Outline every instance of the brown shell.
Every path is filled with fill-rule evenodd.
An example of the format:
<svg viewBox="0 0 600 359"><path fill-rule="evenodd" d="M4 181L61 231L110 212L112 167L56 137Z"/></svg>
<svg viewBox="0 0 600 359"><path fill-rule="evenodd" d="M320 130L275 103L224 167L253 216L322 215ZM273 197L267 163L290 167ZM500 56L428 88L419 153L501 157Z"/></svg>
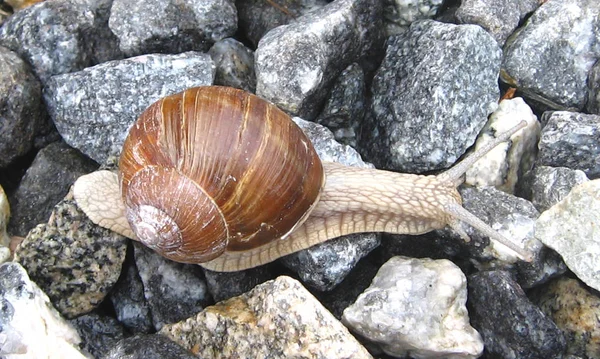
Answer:
<svg viewBox="0 0 600 359"><path fill-rule="evenodd" d="M241 251L257 247L286 235L300 222L304 220L318 199L324 180L322 165L310 141L284 112L261 98L237 89L213 86L195 88L161 99L149 107L137 120L125 141L120 162L120 176L122 195L127 208L128 219L137 236L143 236L147 228L139 223L156 214L168 217L150 225L161 230L160 238L149 238L150 246L169 258L183 262L195 263L210 260L221 254L223 250ZM179 229L179 234L163 235Z"/></svg>

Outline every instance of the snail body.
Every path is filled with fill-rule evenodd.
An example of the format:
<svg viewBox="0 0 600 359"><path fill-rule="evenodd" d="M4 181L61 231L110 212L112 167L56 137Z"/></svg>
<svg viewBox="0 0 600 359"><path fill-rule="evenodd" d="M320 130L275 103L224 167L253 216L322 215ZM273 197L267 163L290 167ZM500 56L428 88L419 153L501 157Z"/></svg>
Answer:
<svg viewBox="0 0 600 359"><path fill-rule="evenodd" d="M473 162L523 126L512 129L484 148L449 170L437 176L425 176L351 167L320 161L310 141L285 113L260 97L232 88L208 86L190 89L161 99L144 111L132 127L124 143L119 164L119 175L106 171L100 171L81 177L74 185L74 195L78 204L93 222L141 242L168 258L179 262L196 263L216 271L235 271L257 266L330 239L352 233L385 231L391 233L420 234L449 225L468 239L459 222L466 222L512 249L521 258L530 259L530 254L503 237L463 208L457 188L462 175Z"/></svg>

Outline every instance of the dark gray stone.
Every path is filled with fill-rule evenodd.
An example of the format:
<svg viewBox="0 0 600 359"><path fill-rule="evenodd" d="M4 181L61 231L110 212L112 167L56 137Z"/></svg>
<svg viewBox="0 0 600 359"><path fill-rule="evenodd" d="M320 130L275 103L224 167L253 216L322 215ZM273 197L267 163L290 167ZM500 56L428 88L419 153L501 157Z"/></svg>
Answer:
<svg viewBox="0 0 600 359"><path fill-rule="evenodd" d="M214 84L242 89L252 93L255 93L256 83L256 77L254 69L254 52L245 46L240 42L232 38L227 38L215 43L208 52L216 66L216 71Z"/></svg>
<svg viewBox="0 0 600 359"><path fill-rule="evenodd" d="M125 256L127 239L109 230L93 224L72 200L65 199L58 204L53 211L49 223L39 225L33 229L15 251L15 261L21 263L32 279L47 294L58 311L68 319L91 311L101 303L118 279Z"/></svg>
<svg viewBox="0 0 600 359"><path fill-rule="evenodd" d="M526 175L525 183L522 185L523 191L520 195L531 200L534 206L541 212L543 212L555 204L559 202L570 192L573 187L589 180L583 171L563 167L536 166L533 170Z"/></svg>
<svg viewBox="0 0 600 359"><path fill-rule="evenodd" d="M596 63L589 72L588 77L587 101L586 108L587 112L600 115L600 60L596 62Z"/></svg>
<svg viewBox="0 0 600 359"><path fill-rule="evenodd" d="M481 26L492 35L501 46L518 26L521 21L530 13L534 11L541 3L537 0L505 0L500 2L495 0L463 0L455 13L455 15L459 22L463 24L475 24Z"/></svg>
<svg viewBox="0 0 600 359"><path fill-rule="evenodd" d="M378 50L382 39L381 32L381 3L377 0L340 0L331 3L316 12L312 12L297 19L293 23L280 26L268 32L261 40L255 54L255 65L257 77L257 94L277 105L285 111L308 120L315 118L321 108L332 85L339 74L351 64Z"/></svg>
<svg viewBox="0 0 600 359"><path fill-rule="evenodd" d="M409 1L401 0L384 0L384 13L383 13L386 25L387 35L394 35L404 32L414 21L433 18L438 13L444 2L443 0L413 0Z"/></svg>
<svg viewBox="0 0 600 359"><path fill-rule="evenodd" d="M158 334L152 335L138 335L128 338L122 340L102 357L102 359L163 359L167 358L172 359L202 359L194 355L166 337Z"/></svg>
<svg viewBox="0 0 600 359"><path fill-rule="evenodd" d="M524 95L553 109L570 109L581 110L586 102L588 73L594 64L600 57L600 38L597 34L600 30L600 3L596 0L574 0L570 1L548 0L537 9L525 24L505 43L501 77L504 82L519 89Z"/></svg>
<svg viewBox="0 0 600 359"><path fill-rule="evenodd" d="M542 117L542 121L547 123L542 129L539 145L539 152L536 165L541 165L557 167L567 167L573 170L581 170L591 179L600 178L600 116L562 111L546 112Z"/></svg>
<svg viewBox="0 0 600 359"><path fill-rule="evenodd" d="M239 25L241 31L256 48L260 39L270 30L281 25L285 25L310 12L317 11L328 3L326 0L279 0L275 1L253 0L236 0L236 7L238 11Z"/></svg>
<svg viewBox="0 0 600 359"><path fill-rule="evenodd" d="M233 0L185 0L181 1L173 0L166 1L154 0L138 1L114 0L111 10L109 24L111 30L118 37L120 49L129 57L143 54L156 53L179 53L187 51L207 51L212 44L217 41L234 34L237 28L237 15Z"/></svg>
<svg viewBox="0 0 600 359"><path fill-rule="evenodd" d="M40 83L33 74L29 65L25 62L14 52L0 45L0 154L0 168L5 167L20 156L24 155L32 148L37 127L47 119L43 107Z"/></svg>
<svg viewBox="0 0 600 359"><path fill-rule="evenodd" d="M163 257L139 243L134 242L135 261L144 287L144 295L149 306L154 328L159 331L165 324L178 322L194 315L203 310L203 308L212 303L211 297L199 266L190 264L176 263Z"/></svg>
<svg viewBox="0 0 600 359"><path fill-rule="evenodd" d="M468 277L469 300L468 304L471 323L483 337L485 344L485 351L489 357L531 359L543 358L550 359L561 359L565 351L566 344L564 336L558 327L536 306L530 302L522 289L507 271L494 270L476 273Z"/></svg>
<svg viewBox="0 0 600 359"><path fill-rule="evenodd" d="M215 302L220 302L242 294L249 291L259 284L275 278L271 265L267 265L234 272L217 272L204 269L205 276L208 288Z"/></svg>
<svg viewBox="0 0 600 359"><path fill-rule="evenodd" d="M62 200L68 192L71 186L79 176L86 174L95 170L97 166L94 162L84 156L78 151L61 142L55 142L42 149L36 156L33 162L23 177L16 191L11 197L11 217L8 229L13 235L25 237L32 228L41 223L47 223L54 206Z"/></svg>
<svg viewBox="0 0 600 359"><path fill-rule="evenodd" d="M59 131L67 143L100 163L105 162L108 157L119 153L128 130L140 113L159 98L176 93L190 87L205 85L211 85L213 78L213 65L209 55L193 52L174 55L148 55L108 62L77 72L51 77L44 90L44 96L49 112Z"/></svg>
<svg viewBox="0 0 600 359"><path fill-rule="evenodd" d="M35 73L44 84L51 75L67 73L77 71L89 66L109 60L118 58L122 56L118 49L117 40L108 27L108 17L112 0L56 0L42 2L19 11L9 18L0 29L0 44L16 52L32 66Z"/></svg>
<svg viewBox="0 0 600 359"><path fill-rule="evenodd" d="M94 313L90 313L76 318L69 321L76 329L82 340L80 347L91 354L96 358L100 358L124 338L124 331L122 325L114 318L108 316L104 316Z"/></svg>
<svg viewBox="0 0 600 359"><path fill-rule="evenodd" d="M497 80L502 53L496 41L479 26L446 24L430 20L414 22L407 33L389 37L385 58L373 81L371 114L365 118L359 146L368 159L378 167L413 173L446 168L452 165L474 141L477 135L487 121L487 116L496 109L499 96Z"/></svg>
<svg viewBox="0 0 600 359"><path fill-rule="evenodd" d="M356 147L357 143L357 135L365 110L365 94L366 88L363 70L358 64L354 63L344 70L336 80L323 109L314 121L325 126L331 130L334 134L335 139L340 143Z"/></svg>

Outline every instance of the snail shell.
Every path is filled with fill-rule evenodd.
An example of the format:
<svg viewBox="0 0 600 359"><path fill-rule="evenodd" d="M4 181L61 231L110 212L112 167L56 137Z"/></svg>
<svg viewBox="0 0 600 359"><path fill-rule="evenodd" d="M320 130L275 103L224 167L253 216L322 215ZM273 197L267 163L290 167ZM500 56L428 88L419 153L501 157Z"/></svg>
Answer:
<svg viewBox="0 0 600 359"><path fill-rule="evenodd" d="M168 258L179 262L196 263L209 261L224 252L244 251L284 237L304 221L318 200L324 183L323 167L310 141L283 111L261 98L237 89L213 86L190 89L161 99L144 111L132 127L124 143L120 160L120 186L127 219L138 240Z"/></svg>

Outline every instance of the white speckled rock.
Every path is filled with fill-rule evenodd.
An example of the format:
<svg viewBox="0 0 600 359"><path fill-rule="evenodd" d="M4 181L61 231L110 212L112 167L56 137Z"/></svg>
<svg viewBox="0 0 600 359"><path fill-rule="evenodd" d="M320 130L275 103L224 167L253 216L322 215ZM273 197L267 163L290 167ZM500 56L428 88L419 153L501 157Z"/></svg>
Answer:
<svg viewBox="0 0 600 359"><path fill-rule="evenodd" d="M7 198L3 188L0 185L0 247L8 247L10 242L10 238L6 232L6 228L9 222L10 214L10 206Z"/></svg>
<svg viewBox="0 0 600 359"><path fill-rule="evenodd" d="M448 260L416 259L398 256L392 258L382 266L368 289L359 296L355 303L345 310L342 319L352 330L381 345L382 349L388 354L401 357L408 355L414 358L477 358L483 352L483 342L478 332L470 326L468 314L465 306L467 297L466 278L459 268Z"/></svg>
<svg viewBox="0 0 600 359"><path fill-rule="evenodd" d="M599 228L600 218L600 180L593 180L582 184L574 188L567 197L541 214L536 223L535 237L543 243L558 252L563 258L568 267L585 283L596 290L600 290L600 232Z"/></svg>
<svg viewBox="0 0 600 359"><path fill-rule="evenodd" d="M0 318L0 356L4 359L31 358L42 358L51 359L68 358L72 359L87 358L76 348L81 340L75 329L67 322L59 314L53 307L49 299L35 283L31 281L23 267L17 263L11 262L0 265L0 300L2 307Z"/></svg>
<svg viewBox="0 0 600 359"><path fill-rule="evenodd" d="M179 323L164 326L159 333L168 337L189 350L193 349L199 357L207 359L214 358L289 358L302 359L372 358L369 354L338 320L329 312L297 281L289 277L282 276L258 286L248 293L227 300L205 309L197 315Z"/></svg>
<svg viewBox="0 0 600 359"><path fill-rule="evenodd" d="M530 169L535 159L536 146L540 136L541 127L530 107L520 98L502 100L476 141L475 150L492 141L496 134L504 132L524 120L528 123L525 128L511 136L511 141L502 143L474 164L466 173L466 183L475 186L493 186L507 193L513 193L520 174Z"/></svg>

